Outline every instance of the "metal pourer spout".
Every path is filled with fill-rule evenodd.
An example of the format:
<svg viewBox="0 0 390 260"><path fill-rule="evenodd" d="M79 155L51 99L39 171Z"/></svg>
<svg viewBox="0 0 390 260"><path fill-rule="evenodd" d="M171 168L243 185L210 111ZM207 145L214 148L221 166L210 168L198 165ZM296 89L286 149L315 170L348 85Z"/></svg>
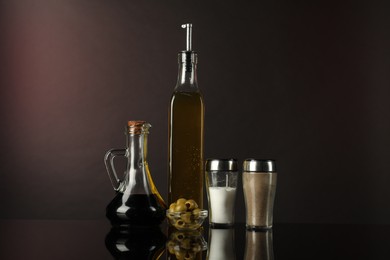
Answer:
<svg viewBox="0 0 390 260"><path fill-rule="evenodd" d="M179 53L179 63L184 63L186 72L192 72L193 70L192 66L197 63L197 55L192 49L192 24L190 23L185 23L187 24L182 24L181 27L186 30L186 50Z"/></svg>
<svg viewBox="0 0 390 260"><path fill-rule="evenodd" d="M190 23L185 23L187 24L182 24L181 26L184 30L186 27L186 50L187 52L191 52L192 50L192 24Z"/></svg>

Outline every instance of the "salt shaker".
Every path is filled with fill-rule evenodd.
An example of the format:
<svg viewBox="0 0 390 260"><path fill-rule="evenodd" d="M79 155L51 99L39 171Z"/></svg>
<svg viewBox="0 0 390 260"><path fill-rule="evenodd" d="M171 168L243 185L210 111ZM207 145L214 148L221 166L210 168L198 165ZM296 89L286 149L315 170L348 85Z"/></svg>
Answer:
<svg viewBox="0 0 390 260"><path fill-rule="evenodd" d="M234 208L236 193L238 173L237 170L237 159L208 159L206 162L206 185L209 207L209 211L210 215L209 220L211 227L216 227L221 228L233 226L234 222Z"/></svg>
<svg viewBox="0 0 390 260"><path fill-rule="evenodd" d="M277 175L274 160L264 160L246 159L243 164L243 174L242 178L243 182L243 188L246 210L246 225L247 229L267 229L272 228L273 220L273 209L276 187Z"/></svg>

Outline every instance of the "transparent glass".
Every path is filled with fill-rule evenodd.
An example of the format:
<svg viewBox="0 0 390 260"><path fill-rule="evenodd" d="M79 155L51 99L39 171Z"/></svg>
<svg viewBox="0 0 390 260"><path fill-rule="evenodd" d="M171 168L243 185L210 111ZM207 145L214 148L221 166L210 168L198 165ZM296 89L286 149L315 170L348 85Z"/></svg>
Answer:
<svg viewBox="0 0 390 260"><path fill-rule="evenodd" d="M160 224L165 219L165 214L166 206L152 179L148 165L147 158L147 138L151 125L143 121L129 121L126 130L126 140L127 145L126 149L112 149L107 152L104 159L107 171L113 187L117 193L113 200L108 205L106 209L106 216L114 226L151 226ZM123 179L119 178L115 169L114 158L121 155L127 159L127 164L125 173Z"/></svg>
<svg viewBox="0 0 390 260"><path fill-rule="evenodd" d="M243 178L243 187L244 197L246 209L246 225L247 229L267 229L272 228L273 222L273 210L276 187L277 176L277 172L245 172L244 170L242 180Z"/></svg>
<svg viewBox="0 0 390 260"><path fill-rule="evenodd" d="M203 156L204 126L204 105L203 98L197 86L196 71L196 54L192 52L183 52L179 54L179 73L177 83L173 94L171 98L169 113L169 151L168 158L169 162L168 199L169 204L181 198L192 199L199 205L199 208L203 208L203 187L204 169Z"/></svg>
<svg viewBox="0 0 390 260"><path fill-rule="evenodd" d="M236 171L206 171L206 187L208 199L210 216L209 221L211 226L216 227L232 226L234 223L234 207L236 195L238 172Z"/></svg>

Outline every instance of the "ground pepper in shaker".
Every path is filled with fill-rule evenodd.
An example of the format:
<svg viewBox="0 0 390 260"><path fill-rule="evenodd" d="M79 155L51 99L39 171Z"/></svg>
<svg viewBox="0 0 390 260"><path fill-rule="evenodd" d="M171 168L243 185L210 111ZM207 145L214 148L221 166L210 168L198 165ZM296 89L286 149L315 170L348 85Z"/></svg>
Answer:
<svg viewBox="0 0 390 260"><path fill-rule="evenodd" d="M276 188L277 176L274 160L264 160L246 159L243 164L243 174L242 178L243 182L243 188L246 210L246 225L247 229L255 229L253 230L262 229L268 229L272 228L273 220L273 208Z"/></svg>
<svg viewBox="0 0 390 260"><path fill-rule="evenodd" d="M210 226L220 228L228 227L234 225L234 208L236 193L238 173L237 170L237 159L208 159L206 162L206 188L208 197L210 218L209 218Z"/></svg>

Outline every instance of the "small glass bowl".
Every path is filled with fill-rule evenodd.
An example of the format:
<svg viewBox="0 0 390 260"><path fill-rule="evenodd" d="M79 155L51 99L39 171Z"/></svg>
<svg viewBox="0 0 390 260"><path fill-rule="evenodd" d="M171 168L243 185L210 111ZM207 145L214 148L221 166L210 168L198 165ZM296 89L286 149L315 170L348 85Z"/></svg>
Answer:
<svg viewBox="0 0 390 260"><path fill-rule="evenodd" d="M187 231L199 229L208 215L208 211L206 210L201 210L197 212L169 212L169 210L166 210L166 215L171 225L177 229L183 231Z"/></svg>

